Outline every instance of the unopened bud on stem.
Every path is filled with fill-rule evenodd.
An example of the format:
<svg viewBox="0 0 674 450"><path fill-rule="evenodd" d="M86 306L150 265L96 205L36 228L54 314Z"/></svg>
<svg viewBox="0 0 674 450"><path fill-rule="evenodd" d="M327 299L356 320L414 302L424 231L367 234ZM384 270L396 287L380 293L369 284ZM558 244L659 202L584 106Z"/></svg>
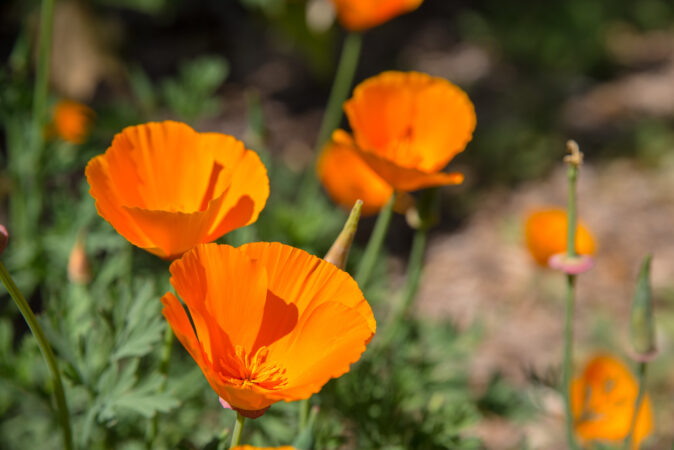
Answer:
<svg viewBox="0 0 674 450"><path fill-rule="evenodd" d="M345 270L347 259L357 228L358 223L360 216L363 203L361 200L357 200L353 207L345 224L341 232L325 256L324 259L341 269Z"/></svg>

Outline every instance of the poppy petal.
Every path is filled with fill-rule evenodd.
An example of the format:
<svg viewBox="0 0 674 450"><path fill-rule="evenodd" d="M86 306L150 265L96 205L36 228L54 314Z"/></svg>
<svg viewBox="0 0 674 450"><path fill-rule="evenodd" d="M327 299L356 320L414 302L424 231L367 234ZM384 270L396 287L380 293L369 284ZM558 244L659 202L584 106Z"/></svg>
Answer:
<svg viewBox="0 0 674 450"><path fill-rule="evenodd" d="M394 189L366 164L359 155L351 138L346 132L339 130L334 133L338 138L332 140L324 147L317 164L318 176L326 190L335 203L349 211L358 198L363 201L362 214L367 215L376 214L389 201Z"/></svg>

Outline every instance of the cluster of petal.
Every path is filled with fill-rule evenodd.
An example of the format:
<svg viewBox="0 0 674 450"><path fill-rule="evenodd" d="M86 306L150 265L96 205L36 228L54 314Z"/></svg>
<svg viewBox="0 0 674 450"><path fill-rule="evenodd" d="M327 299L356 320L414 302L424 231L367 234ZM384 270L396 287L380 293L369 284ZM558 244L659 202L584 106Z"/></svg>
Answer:
<svg viewBox="0 0 674 450"><path fill-rule="evenodd" d="M567 239L567 212L558 208L547 208L534 211L529 214L525 222L525 236L527 248L534 259L540 266L547 266L551 256L566 251ZM579 221L576 232L576 252L580 255L593 255L596 247L594 239L586 226Z"/></svg>
<svg viewBox="0 0 674 450"><path fill-rule="evenodd" d="M319 179L334 202L345 209L349 210L358 199L363 200L362 215L371 215L376 213L389 201L394 189L366 164L354 149L354 144L350 136L342 130L337 130L334 134L332 140L326 144L319 158L317 165L317 171Z"/></svg>
<svg viewBox="0 0 674 450"><path fill-rule="evenodd" d="M86 105L74 101L66 100L62 100L55 105L53 112L53 129L59 137L66 141L76 144L80 144L84 142L88 136L94 116L94 111Z"/></svg>
<svg viewBox="0 0 674 450"><path fill-rule="evenodd" d="M200 244L170 265L171 283L188 308L194 328L178 298L169 292L163 296L163 313L178 338L200 367L212 388L232 408L249 417L259 416L261 411L280 400L289 401L304 399L319 391L326 382L347 372L351 364L358 360L375 333L376 325L372 311L354 280L346 273L327 262L298 249L278 243L253 243L236 248L225 245Z"/></svg>
<svg viewBox="0 0 674 450"><path fill-rule="evenodd" d="M620 442L628 436L634 415L634 407L639 387L634 377L621 361L609 355L598 355L591 359L585 367L582 376L573 380L571 387L571 405L574 418L575 431L581 439L588 441L605 441ZM641 442L653 431L653 414L649 396L645 394L634 426L633 441L633 448L638 449Z"/></svg>
<svg viewBox="0 0 674 450"><path fill-rule="evenodd" d="M218 133L198 133L184 123L167 121L128 127L117 135L105 153L92 159L86 167L86 176L99 214L131 243L165 259L174 259L199 243L211 242L232 230L255 222L269 195L269 182L266 169L255 152L245 149L243 143L230 136Z"/></svg>
<svg viewBox="0 0 674 450"><path fill-rule="evenodd" d="M457 154L463 151L470 140L476 124L474 107L465 92L445 79L430 76L422 73L389 71L366 80L356 87L352 98L343 105L353 132L353 136L340 129L333 133L332 140L325 148L318 167L319 175L331 197L341 205L350 205L362 195L366 213L380 209L393 191L408 192L428 187L462 183L463 174L440 172Z"/></svg>
<svg viewBox="0 0 674 450"><path fill-rule="evenodd" d="M382 24L398 16L411 11L419 7L423 0L332 0L335 7L340 24L345 28L352 31L362 31Z"/></svg>

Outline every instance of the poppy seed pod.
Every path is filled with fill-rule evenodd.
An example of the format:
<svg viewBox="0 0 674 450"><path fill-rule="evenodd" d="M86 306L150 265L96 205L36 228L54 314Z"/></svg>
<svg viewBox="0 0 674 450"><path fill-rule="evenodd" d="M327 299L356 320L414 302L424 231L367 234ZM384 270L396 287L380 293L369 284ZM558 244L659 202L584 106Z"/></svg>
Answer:
<svg viewBox="0 0 674 450"><path fill-rule="evenodd" d="M639 355L645 355L652 354L656 349L655 344L654 321L652 303L652 298L650 280L650 271L651 255L648 255L644 260L641 267L633 300L631 314L631 335L634 351Z"/></svg>

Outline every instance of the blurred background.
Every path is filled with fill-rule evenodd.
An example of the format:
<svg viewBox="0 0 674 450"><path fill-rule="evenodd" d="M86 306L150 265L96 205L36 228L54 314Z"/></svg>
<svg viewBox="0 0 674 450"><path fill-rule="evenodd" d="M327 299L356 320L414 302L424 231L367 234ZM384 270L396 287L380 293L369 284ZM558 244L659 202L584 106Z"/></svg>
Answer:
<svg viewBox="0 0 674 450"><path fill-rule="evenodd" d="M562 161L565 140L576 139L586 157L580 176L580 215L594 234L599 248L595 268L580 280L576 321L577 365L599 350L626 355L629 309L639 265L645 253L653 252L653 280L661 355L653 365L650 387L656 412L656 435L648 448L666 448L674 437L673 377L674 293L674 3L668 0L567 0L563 1L425 0L419 9L366 32L355 83L384 70L417 70L445 78L465 89L475 104L478 122L472 143L450 165L467 176L464 185L442 189L442 219L431 235L410 346L385 364L367 360L359 367L383 377L400 370L423 347L423 367L381 385L376 376L326 387L325 408L345 415L323 426L324 448L445 448L435 437L447 433L465 448L562 448L562 403L554 390L562 348L562 281L558 275L535 266L523 244L523 220L537 206L564 205L566 188ZM313 148L344 36L327 0L64 0L55 2L50 86L52 103L66 98L87 104L96 113L90 136L83 144L55 143L44 170L50 210L39 219L45 237L9 255L8 266L21 270L16 276L38 310L48 301L46 286L65 278L65 262L79 230L87 227L93 272L105 265L95 261L118 247L107 224L96 217L82 171L88 159L104 151L122 127L151 120L182 119L198 130L224 132L245 140L271 167L272 197L257 226L237 231L225 239L234 244L258 239L277 240L323 254L345 218L326 198L297 199L297 186L305 171L313 171ZM6 0L0 4L0 107L5 125L30 111L39 1ZM378 285L371 288L373 302L386 312L386 300L402 281L413 232L399 215L387 242L388 256ZM16 188L4 167L12 134L3 127L0 222L15 221L5 206ZM7 418L21 408L9 396L0 401L1 434L17 425ZM442 385L440 397L419 397L414 381L423 371L427 383ZM16 345L6 344L1 384L21 377L8 368L11 357L20 360ZM12 326L5 340L22 334L21 322L5 304L1 310ZM369 383L373 392L367 399L343 399ZM372 218L361 224L357 242L363 245L372 229ZM398 395L400 414L388 412L384 399ZM135 253L134 264L157 264L148 256ZM401 437L400 426L419 429Z"/></svg>

